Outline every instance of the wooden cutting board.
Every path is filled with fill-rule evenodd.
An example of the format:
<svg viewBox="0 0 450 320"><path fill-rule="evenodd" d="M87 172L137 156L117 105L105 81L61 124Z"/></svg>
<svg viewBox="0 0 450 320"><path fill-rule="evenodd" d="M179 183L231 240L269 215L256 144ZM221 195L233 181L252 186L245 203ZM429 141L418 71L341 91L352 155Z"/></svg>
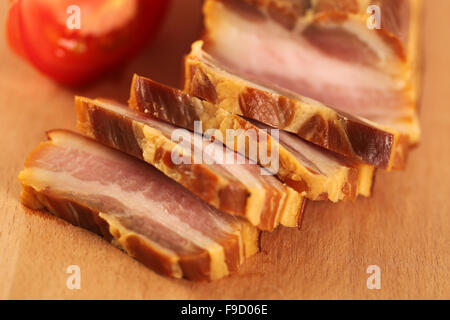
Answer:
<svg viewBox="0 0 450 320"><path fill-rule="evenodd" d="M195 283L161 277L93 234L48 215L27 210L18 202L20 190L16 177L28 153L43 139L45 130L56 128L75 128L73 94L111 97L126 103L131 76L135 72L175 86L180 85L181 59L200 30L200 1L175 0L166 22L153 45L123 69L88 87L73 90L59 86L37 73L34 69L12 54L3 39L0 44L0 255L0 298L113 299L267 299L333 299L450 298L450 87L450 25L448 16L450 0L426 1L426 20L425 31L426 67L422 108L423 142L412 154L406 171L389 173L379 171L373 198L342 204L316 203L310 205L301 230L283 229L262 235L262 253L250 259L238 274L214 283ZM68 290L66 268L71 265L79 265L81 273L81 290ZM367 267L375 264L381 269L381 290L370 290L367 286ZM4 34L7 0L0 3L0 34Z"/></svg>

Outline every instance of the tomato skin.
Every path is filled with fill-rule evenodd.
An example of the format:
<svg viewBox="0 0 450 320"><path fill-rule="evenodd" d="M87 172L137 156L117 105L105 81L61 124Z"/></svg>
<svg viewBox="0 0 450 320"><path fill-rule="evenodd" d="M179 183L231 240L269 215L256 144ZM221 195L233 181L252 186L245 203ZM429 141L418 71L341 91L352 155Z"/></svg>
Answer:
<svg viewBox="0 0 450 320"><path fill-rule="evenodd" d="M6 37L9 45L13 50L17 54L23 58L27 58L23 48L21 35L19 31L20 27L18 22L19 8L17 0L11 3L6 23Z"/></svg>
<svg viewBox="0 0 450 320"><path fill-rule="evenodd" d="M42 0L15 0L10 7L8 23L8 37L10 45L14 51L24 57L43 73L59 82L70 85L79 85L90 81L96 78L127 60L141 49L154 34L164 15L168 6L168 0L60 0L56 1ZM69 4L78 6L84 19L80 29L71 30L64 24L69 14L65 10ZM101 20L108 17L108 9L112 15L110 19ZM131 12L132 16L126 16L126 12ZM99 15L102 19L96 20ZM120 7L114 9L113 5Z"/></svg>

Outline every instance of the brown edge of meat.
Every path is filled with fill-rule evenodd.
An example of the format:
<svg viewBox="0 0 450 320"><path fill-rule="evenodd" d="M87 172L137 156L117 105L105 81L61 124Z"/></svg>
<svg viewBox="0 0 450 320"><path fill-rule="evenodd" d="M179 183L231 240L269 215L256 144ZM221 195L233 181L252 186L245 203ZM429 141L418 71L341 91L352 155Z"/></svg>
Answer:
<svg viewBox="0 0 450 320"><path fill-rule="evenodd" d="M221 107L230 112L239 114L262 122L283 130L289 131L308 141L356 161L365 163L387 170L404 167L405 156L397 155L408 149L404 144L405 139L400 139L400 133L392 129L376 127L358 118L343 113L339 113L328 107L316 107L308 102L290 98L290 97L263 90L249 84L246 80L239 81L231 80L227 76L223 76L214 70L216 68L203 61L194 52L186 57L185 76L185 91L193 95L207 100ZM308 118L300 119L296 116L303 104L317 111ZM271 106L270 112L260 112L264 106ZM197 52L199 44L195 43L192 50ZM226 73L223 69L219 71Z"/></svg>
<svg viewBox="0 0 450 320"><path fill-rule="evenodd" d="M24 183L28 171L33 169L26 167L19 175L19 180L22 184L21 199L22 204L33 210L45 210L73 225L78 226L104 237L109 242L117 246L142 263L147 267L162 275L178 278L185 278L189 280L200 281L216 280L211 278L211 258L206 250L194 255L178 256L174 257L166 254L144 237L123 226L114 216L100 212L67 198L51 194L48 190L37 190L33 187ZM243 221L239 236L235 235L227 241L219 244L224 248L225 258L229 273L237 271L245 259L258 252L259 232ZM47 144L52 142L48 141L39 145L28 157L26 163L42 148Z"/></svg>

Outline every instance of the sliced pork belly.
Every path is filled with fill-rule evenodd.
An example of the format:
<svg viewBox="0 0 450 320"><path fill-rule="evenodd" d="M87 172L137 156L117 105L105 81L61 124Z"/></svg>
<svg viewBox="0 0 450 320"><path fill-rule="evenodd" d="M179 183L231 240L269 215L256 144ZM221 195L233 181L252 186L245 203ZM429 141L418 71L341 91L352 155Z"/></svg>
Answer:
<svg viewBox="0 0 450 320"><path fill-rule="evenodd" d="M350 114L360 116L404 133L403 141L413 144L419 141L420 131L416 111L416 105L419 93L418 85L418 44L420 0L351 0L339 1L319 0L315 1L299 0L207 0L204 7L206 29L204 50L233 73L267 86L276 85L316 100ZM381 15L381 29L368 29L367 22L371 18L366 12L370 5L378 5Z"/></svg>
<svg viewBox="0 0 450 320"><path fill-rule="evenodd" d="M212 280L217 279L237 270L245 258L257 252L258 231L245 221L221 212L207 204L145 162L103 146L89 139L67 131L56 130L48 133L49 141L40 144L29 156L19 178L23 188L21 198L23 204L32 209L46 209L55 215L71 223L102 235L109 241L123 248L128 254L159 273L178 278L182 277L193 280Z"/></svg>
<svg viewBox="0 0 450 320"><path fill-rule="evenodd" d="M354 199L358 194L369 195L371 190L374 170L372 166L354 162L317 147L293 135L283 131L275 133L280 137L273 139L270 135L272 128L257 122L252 123L240 117L203 100L199 99L179 90L165 86L143 77L136 75L133 80L129 104L131 108L147 115L151 118L156 118L192 131L200 130L208 136L208 132L218 130L220 135L213 133L215 138L223 142L228 147L242 154L261 165L275 171L278 177L288 185L312 200L322 200L327 199L334 201ZM273 157L272 162L267 161L266 155L274 155L274 151L278 153L278 157ZM194 126L195 121L201 122L201 129ZM211 88L205 86L205 91ZM261 153L261 148L267 149ZM234 139L225 139L232 136Z"/></svg>
<svg viewBox="0 0 450 320"><path fill-rule="evenodd" d="M78 127L81 132L108 146L115 148L148 162L172 179L176 181L205 201L224 212L245 218L260 229L271 231L280 224L290 227L297 227L302 211L304 198L299 193L284 185L266 170L231 150L224 147L222 143L214 142L186 130L181 130L181 136L177 133L181 129L156 119L149 119L140 113L113 102L76 97L76 103L78 119ZM180 136L184 143L179 143ZM231 159L231 164L225 161Z"/></svg>
<svg viewBox="0 0 450 320"><path fill-rule="evenodd" d="M402 135L397 131L387 127L356 116L352 116L324 105L318 102L275 86L266 87L253 81L246 80L226 70L211 56L202 50L202 41L193 44L192 51L186 58L185 76L185 91L205 99L232 113L239 114L293 133L310 142L354 160L385 169L402 166L404 161L403 152L405 147L401 140Z"/></svg>

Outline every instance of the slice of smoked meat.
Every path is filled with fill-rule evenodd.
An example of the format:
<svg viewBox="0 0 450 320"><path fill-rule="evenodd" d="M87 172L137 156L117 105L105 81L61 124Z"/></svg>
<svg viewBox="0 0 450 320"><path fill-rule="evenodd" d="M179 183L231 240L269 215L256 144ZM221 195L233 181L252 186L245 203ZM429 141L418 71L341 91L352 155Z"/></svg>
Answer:
<svg viewBox="0 0 450 320"><path fill-rule="evenodd" d="M27 207L38 210L46 209L55 215L73 224L104 236L107 240L119 246L130 255L157 272L169 276L194 280L211 280L218 279L237 270L245 258L258 251L258 230L241 219L221 212L204 202L145 162L100 144L90 139L68 131L56 130L48 133L49 141L41 143L27 158L24 169L19 176L22 187L21 201Z"/></svg>
<svg viewBox="0 0 450 320"><path fill-rule="evenodd" d="M304 197L299 193L283 184L267 170L248 160L241 155L225 147L220 143L156 119L151 119L140 113L114 102L103 100L91 100L86 98L76 97L76 103L79 131L106 145L130 154L151 164L172 179L179 183L205 201L224 212L244 218L262 230L272 230L280 224L291 227L296 227L302 212Z"/></svg>

